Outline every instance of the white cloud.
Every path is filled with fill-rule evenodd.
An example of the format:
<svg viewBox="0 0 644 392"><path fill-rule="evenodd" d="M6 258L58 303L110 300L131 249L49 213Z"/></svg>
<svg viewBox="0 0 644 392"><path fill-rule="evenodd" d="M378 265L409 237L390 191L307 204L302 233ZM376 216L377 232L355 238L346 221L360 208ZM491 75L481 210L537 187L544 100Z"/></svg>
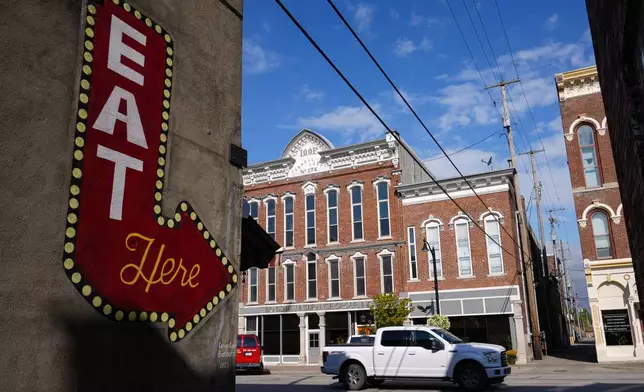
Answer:
<svg viewBox="0 0 644 392"><path fill-rule="evenodd" d="M444 131L448 131L452 129L454 125L462 127L479 124L488 124L494 121L500 121L497 113L487 95L479 85L472 83L450 85L439 90L437 95L433 100L441 105L446 109L444 114L438 117L438 127Z"/></svg>
<svg viewBox="0 0 644 392"><path fill-rule="evenodd" d="M306 86L303 86L300 94L298 95L301 97L307 102L311 102L318 101L322 100L325 96L325 92L323 91L318 91L310 89L308 85L304 85Z"/></svg>
<svg viewBox="0 0 644 392"><path fill-rule="evenodd" d="M342 133L349 137L357 134L361 140L368 140L380 135L385 131L381 124L366 107L362 106L358 107L352 106L339 106L332 110L318 116L306 117L301 117L297 119L297 123L298 127L304 127L313 129L317 129ZM373 104L372 107L383 119L387 117L382 111L382 107L378 104Z"/></svg>
<svg viewBox="0 0 644 392"><path fill-rule="evenodd" d="M428 38L424 38L418 43L406 38L398 38L395 45L394 49L394 53L399 57L404 57L409 55L419 50L423 51L427 51L432 48L433 44Z"/></svg>
<svg viewBox="0 0 644 392"><path fill-rule="evenodd" d="M263 22L261 26L262 26L262 29L266 32L270 32L272 28L270 24L267 22Z"/></svg>
<svg viewBox="0 0 644 392"><path fill-rule="evenodd" d="M554 30L557 26L559 21L559 17L558 14L553 14L546 20L544 28L550 31Z"/></svg>
<svg viewBox="0 0 644 392"><path fill-rule="evenodd" d="M557 102L558 98L554 82L552 77L542 77L544 78L529 79L521 82L523 86L516 84L510 85L509 90L509 94L512 99L513 105L511 108L516 110L520 114L528 109L526 102L526 98L531 108L540 107L545 107ZM525 91L525 98L523 94Z"/></svg>
<svg viewBox="0 0 644 392"><path fill-rule="evenodd" d="M390 9L390 15L393 19L397 19L396 20L400 18L400 13L394 9L392 9L394 8Z"/></svg>
<svg viewBox="0 0 644 392"><path fill-rule="evenodd" d="M375 10L375 6L363 3L360 3L355 9L354 16L354 20L357 25L356 27L358 31L367 31L370 29L373 19Z"/></svg>
<svg viewBox="0 0 644 392"><path fill-rule="evenodd" d="M409 23L412 26L417 26L423 23L425 19L423 15L419 14L414 11L412 11L412 12Z"/></svg>
<svg viewBox="0 0 644 392"><path fill-rule="evenodd" d="M246 72L253 74L259 74L264 73L276 68L280 65L279 59L277 54L263 49L258 43L251 39L243 39L243 67Z"/></svg>

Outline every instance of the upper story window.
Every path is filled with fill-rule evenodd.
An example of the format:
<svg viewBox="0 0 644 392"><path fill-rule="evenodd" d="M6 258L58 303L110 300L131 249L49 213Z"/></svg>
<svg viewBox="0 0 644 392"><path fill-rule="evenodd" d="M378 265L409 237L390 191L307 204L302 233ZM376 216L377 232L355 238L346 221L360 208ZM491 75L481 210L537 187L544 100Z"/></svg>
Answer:
<svg viewBox="0 0 644 392"><path fill-rule="evenodd" d="M267 270L267 293L266 302L276 302L276 267L269 267Z"/></svg>
<svg viewBox="0 0 644 392"><path fill-rule="evenodd" d="M586 186L588 188L601 186L597 157L594 132L593 128L588 125L583 125L578 128L578 139L581 152L581 156Z"/></svg>
<svg viewBox="0 0 644 392"><path fill-rule="evenodd" d="M284 202L284 247L294 247L294 196L287 196L283 198Z"/></svg>
<svg viewBox="0 0 644 392"><path fill-rule="evenodd" d="M597 211L592 214L591 219L594 239L597 256L598 259L612 258L612 251L608 218L605 212L601 211Z"/></svg>
<svg viewBox="0 0 644 392"><path fill-rule="evenodd" d="M266 232L275 240L276 222L276 200L273 198L266 200L265 205L266 203L266 212L267 216L266 227Z"/></svg>
<svg viewBox="0 0 644 392"><path fill-rule="evenodd" d="M352 232L353 240L363 240L363 220L362 197L362 185L358 184L350 187L349 189L351 197L352 215Z"/></svg>
<svg viewBox="0 0 644 392"><path fill-rule="evenodd" d="M307 256L307 299L317 299L317 259L315 253L309 253Z"/></svg>
<svg viewBox="0 0 644 392"><path fill-rule="evenodd" d="M329 278L329 299L337 299L341 297L340 294L340 259L334 256L327 258L327 261L329 270L328 274Z"/></svg>
<svg viewBox="0 0 644 392"><path fill-rule="evenodd" d="M286 260L283 265L284 269L284 297L285 301L295 301L295 263L289 260Z"/></svg>
<svg viewBox="0 0 644 392"><path fill-rule="evenodd" d="M259 216L259 203L257 200L253 200L248 202L248 203L250 207L250 211L249 215L257 222L258 222Z"/></svg>
<svg viewBox="0 0 644 392"><path fill-rule="evenodd" d="M366 257L359 253L351 257L354 265L354 293L355 297L361 297L366 296Z"/></svg>
<svg viewBox="0 0 644 392"><path fill-rule="evenodd" d="M417 258L416 239L416 235L415 228L412 226L408 228L408 249L409 253L410 273L410 280L418 280Z"/></svg>
<svg viewBox="0 0 644 392"><path fill-rule="evenodd" d="M379 230L379 238L390 237L391 233L390 234L389 203L389 199L388 188L389 184L387 180L382 180L376 183L378 206Z"/></svg>
<svg viewBox="0 0 644 392"><path fill-rule="evenodd" d="M305 196L306 218L306 245L313 245L316 243L315 214L315 194L309 194Z"/></svg>
<svg viewBox="0 0 644 392"><path fill-rule="evenodd" d="M440 223L433 221L435 222L429 222L426 226L426 238L429 248L434 248L436 267L437 277L442 280L443 274L441 255L440 224ZM429 277L433 279L434 275L433 269L433 263L432 256L431 252L427 252L428 256L429 270Z"/></svg>
<svg viewBox="0 0 644 392"><path fill-rule="evenodd" d="M257 268L251 268L247 271L249 271L249 286L248 303L258 303L258 272L259 272Z"/></svg>
<svg viewBox="0 0 644 392"><path fill-rule="evenodd" d="M495 215L489 214L484 221L486 237L488 262L490 275L503 274L504 271L502 257L501 246L500 225L498 219Z"/></svg>
<svg viewBox="0 0 644 392"><path fill-rule="evenodd" d="M456 237L457 250L459 277L469 277L473 275L470 245L469 230L469 221L465 219L459 219L454 222L455 233Z"/></svg>
<svg viewBox="0 0 644 392"><path fill-rule="evenodd" d="M328 225L327 229L328 233L328 243L335 243L339 241L338 208L338 190L333 188L326 191L327 201L327 211Z"/></svg>
<svg viewBox="0 0 644 392"><path fill-rule="evenodd" d="M394 254L385 250L378 255L381 265L381 293L394 293L393 262Z"/></svg>

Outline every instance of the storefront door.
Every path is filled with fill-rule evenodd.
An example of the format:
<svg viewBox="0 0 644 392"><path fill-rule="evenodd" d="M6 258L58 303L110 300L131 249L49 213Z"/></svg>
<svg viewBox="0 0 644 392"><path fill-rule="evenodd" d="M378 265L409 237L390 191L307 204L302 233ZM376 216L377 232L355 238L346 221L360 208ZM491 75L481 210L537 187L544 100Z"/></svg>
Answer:
<svg viewBox="0 0 644 392"><path fill-rule="evenodd" d="M319 343L320 342L319 335L319 330L309 331L308 336L308 364L315 364L320 362L320 357L321 355Z"/></svg>

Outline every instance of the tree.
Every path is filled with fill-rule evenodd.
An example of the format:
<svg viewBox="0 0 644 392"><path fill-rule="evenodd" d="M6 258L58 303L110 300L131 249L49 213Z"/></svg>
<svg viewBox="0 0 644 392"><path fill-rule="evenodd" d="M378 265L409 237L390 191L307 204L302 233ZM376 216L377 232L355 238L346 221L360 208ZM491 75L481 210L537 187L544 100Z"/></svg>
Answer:
<svg viewBox="0 0 644 392"><path fill-rule="evenodd" d="M449 330L451 324L448 317L443 315L437 314L433 314L427 321L427 325L432 326L434 326L445 330Z"/></svg>
<svg viewBox="0 0 644 392"><path fill-rule="evenodd" d="M590 326L591 324L591 318L590 314L586 308L582 308L579 315L580 323L582 324L582 328L586 328Z"/></svg>
<svg viewBox="0 0 644 392"><path fill-rule="evenodd" d="M371 311L374 316L375 323L377 328L392 326L402 326L411 312L412 310L412 301L408 298L400 298L395 294L391 293L389 294L379 294L373 297L373 305L369 306Z"/></svg>

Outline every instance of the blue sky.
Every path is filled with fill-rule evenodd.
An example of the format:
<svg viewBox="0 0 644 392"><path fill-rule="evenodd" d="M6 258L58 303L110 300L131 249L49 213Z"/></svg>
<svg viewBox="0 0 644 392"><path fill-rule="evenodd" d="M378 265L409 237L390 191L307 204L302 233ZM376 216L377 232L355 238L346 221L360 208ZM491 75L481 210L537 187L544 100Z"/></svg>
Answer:
<svg viewBox="0 0 644 392"><path fill-rule="evenodd" d="M335 3L370 49L444 148L450 153L476 142L495 132L503 133L501 119L493 103L500 107L500 91L486 90L474 63L478 65L486 85L494 84L501 77L506 81L517 76L494 0L450 0L451 7L474 57L473 62L445 0L367 1L336 0ZM288 142L304 126L323 134L337 147L384 136L384 129L297 29L274 1L246 0L244 6L244 26L242 112L243 147L248 150L250 163L277 159ZM544 186L544 208L566 208L565 212L557 212L559 237L569 242L571 260L567 263L580 298L587 298L556 89L553 74L595 64L584 0L534 2L497 0L525 95L518 83L509 87L511 113L517 152L545 147L547 156L538 153L538 175ZM409 112L325 0L282 0L342 71L392 128L397 129L437 177L453 176L455 171L417 121ZM492 158L492 168L507 168L508 149L505 137L495 135L476 146L451 156L459 169L466 174L488 170L482 159ZM522 157L519 162L522 192L527 200L533 196L529 157ZM533 227L537 233L536 210L532 200L529 211ZM489 40L489 46L481 24L481 19ZM549 226L545 238L549 242ZM481 38L480 44L473 25Z"/></svg>

